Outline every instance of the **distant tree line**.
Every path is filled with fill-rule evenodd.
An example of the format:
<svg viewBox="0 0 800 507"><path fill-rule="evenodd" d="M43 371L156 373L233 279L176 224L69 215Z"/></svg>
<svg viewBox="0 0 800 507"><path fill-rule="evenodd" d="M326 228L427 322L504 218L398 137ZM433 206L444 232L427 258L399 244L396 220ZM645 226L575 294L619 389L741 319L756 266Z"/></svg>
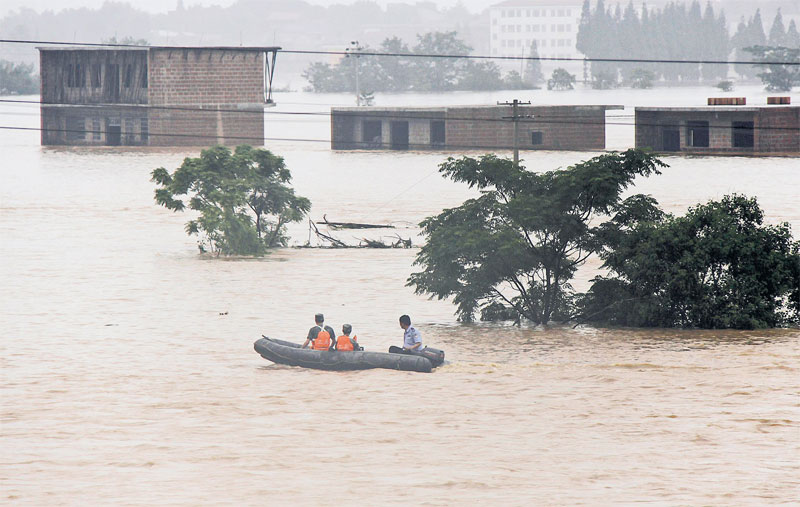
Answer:
<svg viewBox="0 0 800 507"><path fill-rule="evenodd" d="M539 60L529 60L522 73L513 70L503 77L497 64L491 61L456 58L436 58L363 55L353 52L335 64L316 62L309 65L302 75L310 83L310 90L316 92L347 92L355 89L356 71L358 71L360 89L374 92L435 91L515 89L529 89L537 86L544 81ZM469 55L473 49L458 37L456 31L446 32L430 32L417 36L417 43L412 47L398 37L386 38L378 48L365 47L361 52L408 54ZM529 54L535 57L539 54L534 43Z"/></svg>
<svg viewBox="0 0 800 507"><path fill-rule="evenodd" d="M703 60L726 61L732 57L738 61L752 61L754 54L746 52L748 47L759 46L800 48L800 35L793 20L786 29L779 9L767 38L765 34L759 9L747 22L743 17L735 33L731 38L727 30L724 12L716 13L710 2L702 10L699 2L695 0L688 7L683 3L669 3L662 9L635 8L631 0L623 11L619 4L613 9L600 0L591 8L590 0L584 0L577 40L577 49L590 58L652 59L665 60ZM621 81L635 86L638 77L641 88L641 78L674 82L718 81L727 77L729 65L715 64L592 62L590 70L592 83L597 89L615 86ZM753 79L764 70L754 65L736 65L734 69L741 77Z"/></svg>
<svg viewBox="0 0 800 507"><path fill-rule="evenodd" d="M39 93L39 78L34 69L34 65L21 63L17 64L4 60L0 60L0 95L7 94L35 94Z"/></svg>

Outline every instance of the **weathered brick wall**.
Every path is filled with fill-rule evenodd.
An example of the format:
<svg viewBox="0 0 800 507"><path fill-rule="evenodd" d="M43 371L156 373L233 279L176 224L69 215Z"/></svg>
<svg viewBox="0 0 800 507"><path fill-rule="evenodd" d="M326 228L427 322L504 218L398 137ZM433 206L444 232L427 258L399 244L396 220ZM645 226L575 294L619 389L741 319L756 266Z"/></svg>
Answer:
<svg viewBox="0 0 800 507"><path fill-rule="evenodd" d="M780 153L800 153L800 107L775 107L762 109L756 114L755 143L759 152Z"/></svg>
<svg viewBox="0 0 800 507"><path fill-rule="evenodd" d="M150 114L150 145L157 146L209 146L217 144L232 146L243 144L262 146L264 142L264 124L263 111L259 109L237 112L232 112L230 106L219 106L221 110L211 109L200 111L195 110L151 109Z"/></svg>
<svg viewBox="0 0 800 507"><path fill-rule="evenodd" d="M636 110L635 115L635 148L650 149L659 151L664 149L663 142L662 128L658 126L658 122L657 113L653 112Z"/></svg>
<svg viewBox="0 0 800 507"><path fill-rule="evenodd" d="M152 48L149 53L148 65L149 71L149 101L150 105L245 104L264 103L264 65L263 52L258 51L186 48L173 49L161 48Z"/></svg>
<svg viewBox="0 0 800 507"><path fill-rule="evenodd" d="M143 107L126 107L123 105L103 107L64 107L43 106L41 119L42 127L41 145L63 145L102 146L110 143L108 130L113 126L118 128L116 145L125 146L147 145L149 136L148 122L148 110Z"/></svg>
<svg viewBox="0 0 800 507"><path fill-rule="evenodd" d="M148 95L146 76L147 68L147 49L121 49L117 50L95 49L40 49L41 101L46 103L81 104L143 104L147 103Z"/></svg>
<svg viewBox="0 0 800 507"><path fill-rule="evenodd" d="M518 110L519 114L533 117L519 121L518 141L519 149L526 150L542 149L565 150L599 150L605 148L605 109L601 106L520 106ZM467 149L513 148L513 138L514 126L512 121L506 118L512 116L512 109L509 105L501 107L455 107L447 109L446 142L448 147ZM532 144L532 132L541 132L542 144Z"/></svg>

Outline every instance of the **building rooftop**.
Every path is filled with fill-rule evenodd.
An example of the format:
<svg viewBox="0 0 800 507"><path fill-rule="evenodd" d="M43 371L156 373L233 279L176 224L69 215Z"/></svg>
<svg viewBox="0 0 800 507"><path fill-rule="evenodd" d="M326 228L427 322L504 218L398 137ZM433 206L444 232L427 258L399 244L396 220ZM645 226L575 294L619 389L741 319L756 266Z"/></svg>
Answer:
<svg viewBox="0 0 800 507"><path fill-rule="evenodd" d="M800 108L800 106L795 105L777 104L773 105L765 104L760 105L730 106L715 106L713 105L673 107L635 107L635 111L652 112L756 112L763 109L784 108Z"/></svg>
<svg viewBox="0 0 800 507"><path fill-rule="evenodd" d="M506 1L490 5L490 8L515 7L535 7L576 8L580 9L582 3L580 0L568 1L566 2L562 0L506 0Z"/></svg>
<svg viewBox="0 0 800 507"><path fill-rule="evenodd" d="M89 46L80 45L46 46L42 46L35 48L41 51L77 51L75 50L88 51L128 50L135 51L143 51L152 49L167 50L214 50L237 51L257 51L274 52L283 48L275 46L264 47L260 46L141 46L119 45L103 45L102 44Z"/></svg>
<svg viewBox="0 0 800 507"><path fill-rule="evenodd" d="M465 108L476 109L493 109L501 107L510 107L512 105L500 104L494 105L459 105L437 106L412 106L408 107L398 106L391 107L371 106L362 106L334 107L331 109L340 112L361 112L366 113L370 112L393 111L439 112L445 112L449 109L461 109ZM586 110L592 109L617 110L625 109L623 105L591 105L569 104L519 104L520 107L567 107Z"/></svg>

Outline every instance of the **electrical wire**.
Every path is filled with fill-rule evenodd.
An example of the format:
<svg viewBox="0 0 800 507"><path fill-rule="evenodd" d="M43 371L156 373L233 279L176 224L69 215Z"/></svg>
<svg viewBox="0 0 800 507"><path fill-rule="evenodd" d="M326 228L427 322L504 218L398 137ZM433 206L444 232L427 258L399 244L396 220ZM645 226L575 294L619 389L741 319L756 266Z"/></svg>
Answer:
<svg viewBox="0 0 800 507"><path fill-rule="evenodd" d="M377 120L389 119L426 120L476 122L487 122L508 124L513 121L509 118L440 117L427 118L411 113L383 113L366 115L358 111L344 111L333 113L328 112L267 111L263 113L292 115L333 117L334 114L344 117L351 116L361 119L372 117ZM685 125L670 123L655 123L635 122L631 123L607 121L608 117L601 121L597 121L586 119L578 119L573 115L550 115L536 115L532 118L520 118L519 123L548 124L629 126L674 128L679 128ZM128 108L135 109L160 109L189 111L207 113L223 112L245 114L262 114L262 111L229 109L223 110L216 110L178 106L159 106L112 104L69 104L70 108L97 108L105 110L109 108L122 109ZM754 125L751 130L788 131L799 131L800 127L793 127ZM58 106L60 104L48 104L35 101L5 100L0 98L0 103L4 102L37 104ZM724 124L708 126L712 129L730 129L732 125ZM635 118L635 115L609 116L613 119ZM573 107L571 106L542 106L546 107ZM729 106L733 107L748 107L746 106ZM723 106L711 106L719 108Z"/></svg>
<svg viewBox="0 0 800 507"><path fill-rule="evenodd" d="M351 55L366 56L415 58L428 58L441 59L445 58L460 59L492 60L529 61L559 61L592 62L643 63L705 64L736 65L777 65L800 66L800 61L751 61L695 59L691 60L664 59L622 58L606 58L586 57L582 58L564 57L500 56L478 55L408 53L371 52L361 51L356 53L345 51L300 50L276 48L275 51L290 54L329 55L339 55L346 56ZM42 44L75 46L79 50L79 46L94 47L121 47L147 48L152 47L145 45L114 43L94 43L36 40L12 39L0 39L0 43L21 44Z"/></svg>
<svg viewBox="0 0 800 507"><path fill-rule="evenodd" d="M169 137L223 140L247 140L261 143L267 141L333 143L331 139L294 138L274 137L222 135L172 133L154 133L148 132L147 137ZM475 150L489 149L504 150L513 150L516 146L503 144L488 144L484 145L474 144L464 145L445 143L439 146L428 143L404 143L408 150L441 151L450 151L454 149ZM0 125L0 129L7 130L50 132L89 134L103 134L108 132L99 130L55 128L5 126ZM375 143L368 141L347 140L340 143L357 147L352 149L375 149ZM735 129L731 125L721 126L708 125L709 131L716 129L747 131L753 131L756 127ZM517 146L517 148L529 151L550 151L545 148L534 148ZM657 124L652 126L674 128L682 128L686 125L671 125ZM780 130L800 131L800 128L792 127L779 128L774 126L773 130ZM605 150L581 149L574 149L566 151L607 151ZM619 124L627 126L636 126L633 124ZM586 122L572 122L575 123L586 124Z"/></svg>

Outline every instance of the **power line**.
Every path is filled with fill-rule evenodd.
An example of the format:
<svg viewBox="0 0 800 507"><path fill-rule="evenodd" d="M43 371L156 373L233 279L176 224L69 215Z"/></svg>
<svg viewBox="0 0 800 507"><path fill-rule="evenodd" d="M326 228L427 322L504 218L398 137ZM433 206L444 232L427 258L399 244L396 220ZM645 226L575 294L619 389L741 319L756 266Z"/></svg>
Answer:
<svg viewBox="0 0 800 507"><path fill-rule="evenodd" d="M293 138L250 136L222 135L171 133L148 133L147 137L177 137L182 138L246 140L262 142L267 141L303 142L331 143L331 139ZM476 150L485 149L492 149L513 150L515 146L498 144L484 145L462 145L445 143L440 150L436 150L437 147L427 143L423 144L408 143L409 150L439 151L450 151L454 149ZM90 134L102 134L107 132L99 130L31 127L5 126L0 125L0 129L5 130L73 133ZM371 141L348 141L347 144L371 149L374 145ZM800 131L797 127L755 127L751 129L742 129L740 130L770 129L779 130ZM648 124L643 126L674 128L682 128L686 125L654 124ZM709 130L716 129L722 129L729 130L734 128L730 125L721 126L709 125ZM551 122L546 123L586 124L587 122ZM567 151L606 151L593 149L576 149ZM529 149L525 151L553 151L546 149ZM637 126L634 124L627 123L615 125L632 126Z"/></svg>
<svg viewBox="0 0 800 507"><path fill-rule="evenodd" d="M667 59L621 58L605 58L585 57L581 58L565 57L500 56L478 55L443 54L413 53L367 52L359 52L360 56L423 58L441 59L446 58L483 60L542 61L606 62L629 63L658 63L691 64L747 65L777 65L800 66L800 61L747 61L725 60L707 60L701 59L689 60ZM21 44L42 44L75 46L79 50L79 46L96 47L122 47L145 48L152 47L146 45L111 43L93 43L35 40L9 39L0 39L0 43ZM340 55L345 56L349 53L343 51L297 50L278 49L277 52L292 54L331 55ZM196 49L203 49L201 46Z"/></svg>
<svg viewBox="0 0 800 507"><path fill-rule="evenodd" d="M266 111L227 109L214 110L181 106L161 106L106 104L69 104L70 108L95 108L99 109L118 108L123 109L127 107L133 108L172 109L208 113L224 112L246 114L275 114L330 117L334 114L330 112ZM521 119L520 123L527 123L581 125L602 125L680 128L684 126L679 123L649 123L639 122L627 123L578 119L573 115L559 115L537 114L533 118ZM335 113L338 115L364 118L371 116L375 119L398 119L421 120L455 121L474 122L509 123L508 119L498 118L450 117L451 116L426 118L414 113L382 113L378 115L363 115L360 111L345 111ZM753 130L784 131L799 131L800 127L790 127L753 125ZM4 102L49 105L36 101L26 101L10 99L0 99L0 103ZM708 126L714 129L730 129L732 125L724 124ZM610 118L635 118L635 115L619 115ZM571 107L569 106L551 106L555 107ZM733 107L748 107L746 106L729 106ZM711 109L702 111L714 111ZM57 106L60 104L49 104Z"/></svg>

